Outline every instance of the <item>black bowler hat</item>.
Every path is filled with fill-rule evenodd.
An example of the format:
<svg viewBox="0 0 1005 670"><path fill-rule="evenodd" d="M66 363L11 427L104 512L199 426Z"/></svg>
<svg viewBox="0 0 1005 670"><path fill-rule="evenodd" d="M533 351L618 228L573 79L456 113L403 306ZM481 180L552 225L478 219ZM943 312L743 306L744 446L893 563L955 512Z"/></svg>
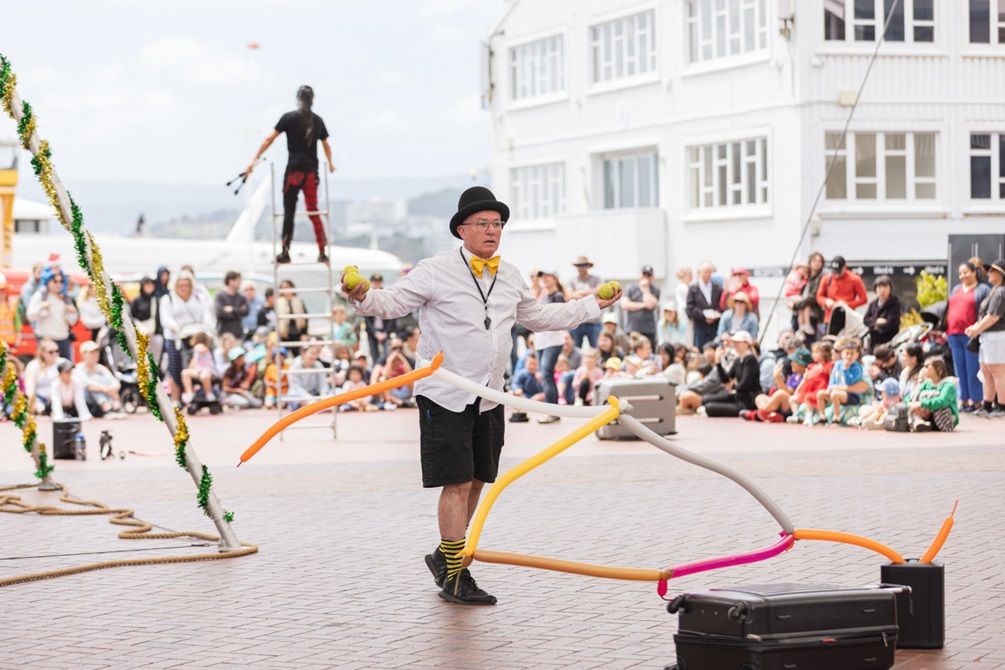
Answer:
<svg viewBox="0 0 1005 670"><path fill-rule="evenodd" d="M458 204L458 211L450 220L450 230L453 236L460 239L457 229L469 215L482 211L495 211L499 213L503 221L508 221L510 211L507 205L497 200L491 191L484 187L477 186L466 189L461 195Z"/></svg>

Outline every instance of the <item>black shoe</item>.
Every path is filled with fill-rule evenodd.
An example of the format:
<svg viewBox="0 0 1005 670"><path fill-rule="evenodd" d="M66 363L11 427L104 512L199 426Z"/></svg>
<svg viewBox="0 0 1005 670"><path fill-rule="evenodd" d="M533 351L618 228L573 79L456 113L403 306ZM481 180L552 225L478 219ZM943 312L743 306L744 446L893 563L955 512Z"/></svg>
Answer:
<svg viewBox="0 0 1005 670"><path fill-rule="evenodd" d="M552 415L538 420L538 424L549 424L554 423L560 421L560 417Z"/></svg>
<svg viewBox="0 0 1005 670"><path fill-rule="evenodd" d="M318 263L328 264L329 260L329 259L327 255L324 251L320 251L319 254L318 259Z"/></svg>
<svg viewBox="0 0 1005 670"><path fill-rule="evenodd" d="M452 579L446 580L439 595L445 601L457 604L470 605L496 605L497 599L478 587L468 569L463 569Z"/></svg>
<svg viewBox="0 0 1005 670"><path fill-rule="evenodd" d="M514 412L509 419L510 422L518 423L523 422L529 422L529 418L525 412Z"/></svg>
<svg viewBox="0 0 1005 670"><path fill-rule="evenodd" d="M432 553L425 556L425 561L427 566L434 577L434 581L438 587L442 588L445 580L448 568L447 564L447 560L445 556L438 547Z"/></svg>
<svg viewBox="0 0 1005 670"><path fill-rule="evenodd" d="M288 250L283 249L276 257L276 264L283 264L290 263L291 259Z"/></svg>

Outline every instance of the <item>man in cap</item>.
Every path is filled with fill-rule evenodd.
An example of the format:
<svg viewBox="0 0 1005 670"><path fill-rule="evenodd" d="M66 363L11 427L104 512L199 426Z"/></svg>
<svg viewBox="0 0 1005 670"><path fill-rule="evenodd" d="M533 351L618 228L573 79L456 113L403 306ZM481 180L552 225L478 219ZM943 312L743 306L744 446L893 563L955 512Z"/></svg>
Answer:
<svg viewBox="0 0 1005 670"><path fill-rule="evenodd" d="M79 350L83 361L74 368L74 377L84 390L85 403L91 415L96 418L101 418L105 416L109 418L126 418L121 409L120 393L121 383L106 366L99 363L100 353L99 346L94 341L88 340L80 343Z"/></svg>
<svg viewBox="0 0 1005 670"><path fill-rule="evenodd" d="M422 335L418 345L419 358L430 361L439 350L444 353L443 368L476 383L501 391L512 344L511 329L516 321L535 331L572 329L583 321L599 317L601 311L621 297L620 291L607 301L595 293L579 300L542 305L533 297L521 273L514 265L500 259L497 253L510 209L484 187L470 187L460 196L457 213L450 220L450 231L464 245L419 262L412 271L388 289L371 288L368 292L362 283L350 291L343 278L342 288L359 314L392 319L416 311ZM494 605L496 599L478 587L467 569L463 569L461 551L465 545L466 528L475 510L484 484L495 481L504 438L504 408L432 376L415 383L415 393L419 411L421 458L424 488L442 487L438 508L441 543L425 560L441 590L440 597L448 602L473 605Z"/></svg>
<svg viewBox="0 0 1005 670"><path fill-rule="evenodd" d="M846 260L841 256L835 256L831 262L831 273L820 282L816 298L817 302L824 311L824 321L828 326L825 332L836 333L840 331L841 327L831 327L833 308L840 303L845 304L851 311L868 302L867 293L862 280L859 275L847 269ZM840 319L845 318L842 313Z"/></svg>
<svg viewBox="0 0 1005 670"><path fill-rule="evenodd" d="M625 293L625 300L622 306L626 314L626 329L628 333L637 332L647 337L650 341L654 350L657 344L656 340L657 326L656 311L659 303L660 293L658 288L653 285L654 271L651 265L646 264L642 267L639 281L629 286Z"/></svg>
<svg viewBox="0 0 1005 670"><path fill-rule="evenodd" d="M602 282L600 277L589 272L594 264L585 256L579 256L572 264L578 273L567 281L568 297L572 299L579 299L589 296L601 286ZM588 341L591 348L596 348L598 335L601 329L600 317L586 321L571 331L575 347L581 347L584 336Z"/></svg>

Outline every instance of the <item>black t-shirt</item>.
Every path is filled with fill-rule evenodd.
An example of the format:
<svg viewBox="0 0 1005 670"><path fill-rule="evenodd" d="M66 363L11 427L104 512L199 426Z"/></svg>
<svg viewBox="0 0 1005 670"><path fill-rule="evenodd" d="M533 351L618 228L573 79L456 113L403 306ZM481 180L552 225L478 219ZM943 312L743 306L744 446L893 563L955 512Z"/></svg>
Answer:
<svg viewBox="0 0 1005 670"><path fill-rule="evenodd" d="M275 130L286 134L289 157L287 165L287 171L317 171L319 164L317 156L317 142L328 138L329 134L321 117L312 112L313 120L313 130L311 134L311 140L308 144L305 135L305 128L303 116L297 111L285 113L276 125Z"/></svg>
<svg viewBox="0 0 1005 670"><path fill-rule="evenodd" d="M636 331L643 334L652 335L656 333L656 309L642 309L634 311L626 311L627 318L626 331L631 332ZM643 302L644 298L643 292L637 283L630 285L624 295L633 302ZM658 288L651 286L649 290L656 299L659 300L660 293Z"/></svg>

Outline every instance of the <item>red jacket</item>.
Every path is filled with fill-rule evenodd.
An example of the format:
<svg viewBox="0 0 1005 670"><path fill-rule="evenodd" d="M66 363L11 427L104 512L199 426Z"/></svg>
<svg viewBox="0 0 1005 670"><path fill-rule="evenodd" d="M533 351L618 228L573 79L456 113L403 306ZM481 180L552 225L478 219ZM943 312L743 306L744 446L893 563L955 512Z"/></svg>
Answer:
<svg viewBox="0 0 1005 670"><path fill-rule="evenodd" d="M826 305L828 298L837 302L844 302L851 310L868 303L867 293L863 282L859 275L845 268L844 273L840 276L832 273L826 276L821 280L816 297L817 303L825 310L824 321L829 323L831 316L831 311Z"/></svg>

